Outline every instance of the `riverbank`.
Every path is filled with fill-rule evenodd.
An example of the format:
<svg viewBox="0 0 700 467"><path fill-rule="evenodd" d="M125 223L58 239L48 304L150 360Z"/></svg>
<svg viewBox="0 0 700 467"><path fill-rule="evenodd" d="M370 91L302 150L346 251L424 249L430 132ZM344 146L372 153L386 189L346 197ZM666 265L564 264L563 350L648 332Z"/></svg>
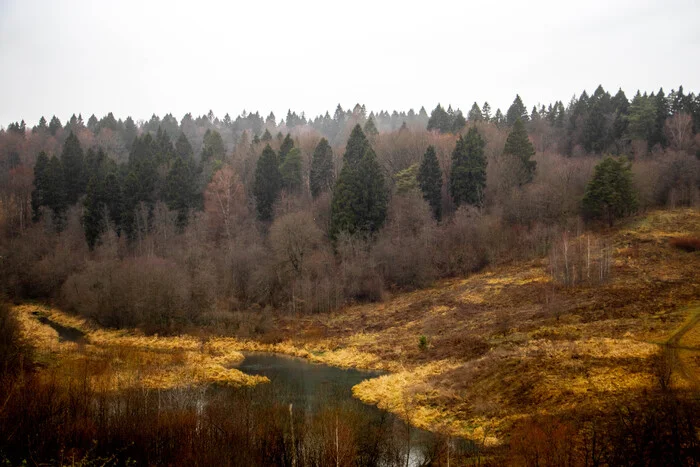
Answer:
<svg viewBox="0 0 700 467"><path fill-rule="evenodd" d="M566 286L553 278L549 259L494 267L469 277L439 282L430 288L393 297L382 303L353 306L332 314L308 316L276 316L273 335L254 340L231 337L146 337L134 331L111 331L92 328L89 323L56 310L40 307L50 320L85 331L87 354L128 349L140 365L153 370L139 370L141 380L154 387L215 381L239 386L262 382L225 367L240 358L240 350L283 353L334 366L389 371L387 375L363 381L352 390L357 398L389 411L420 428L471 438L487 446L500 444L514 426L536 416L578 417L593 413L605 413L655 387L658 377L658 357L663 346L687 321L700 296L700 258L697 252L687 252L670 245L674 238L700 235L700 213L689 209L649 213L602 234L596 239L609 246L611 261L609 277L601 283ZM679 388L692 388L697 380L697 327L691 326L674 345L682 347L683 371L672 371L671 384ZM37 307L25 305L16 308L42 353L69 355L77 345L66 343L30 322ZM129 367L120 363L115 368Z"/></svg>

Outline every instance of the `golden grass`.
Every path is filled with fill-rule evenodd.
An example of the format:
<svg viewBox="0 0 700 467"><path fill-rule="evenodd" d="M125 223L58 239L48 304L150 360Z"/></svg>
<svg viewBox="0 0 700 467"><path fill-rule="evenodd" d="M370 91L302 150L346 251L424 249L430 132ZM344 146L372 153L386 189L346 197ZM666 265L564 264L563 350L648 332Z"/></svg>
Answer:
<svg viewBox="0 0 700 467"><path fill-rule="evenodd" d="M224 339L204 341L190 336L146 336L135 331L96 329L89 326L85 320L71 316L54 308L30 305L21 305L14 308L19 318L24 336L35 347L39 361L50 362L53 370L58 369L67 375L74 370L77 363L92 364L99 367L99 371L93 371L89 376L92 385L97 388L115 390L130 388L168 389L177 387L215 383L223 385L240 386L253 385L268 381L265 377L248 375L230 366L243 360L243 355ZM85 333L84 343L80 345L72 342L59 341L58 333L48 325L40 323L35 311L61 325L75 328Z"/></svg>

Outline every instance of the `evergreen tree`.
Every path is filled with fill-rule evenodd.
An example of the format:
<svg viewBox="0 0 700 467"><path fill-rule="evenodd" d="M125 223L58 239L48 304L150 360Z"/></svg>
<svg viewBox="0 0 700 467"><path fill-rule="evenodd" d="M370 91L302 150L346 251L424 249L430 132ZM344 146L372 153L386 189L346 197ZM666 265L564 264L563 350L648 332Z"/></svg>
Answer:
<svg viewBox="0 0 700 467"><path fill-rule="evenodd" d="M516 95L516 97L511 105L508 110L506 116L506 122L508 126L513 126L518 119L524 121L528 121L528 115L527 110L521 99L519 95Z"/></svg>
<svg viewBox="0 0 700 467"><path fill-rule="evenodd" d="M31 195L31 202L34 221L39 219L40 210L41 206L44 206L48 200L47 195L48 186L47 175L47 171L49 163L49 159L44 151L41 151L38 156L34 168L34 189Z"/></svg>
<svg viewBox="0 0 700 467"><path fill-rule="evenodd" d="M169 165L175 156L175 150L168 134L159 126L156 133L155 146L155 159L159 165L164 163Z"/></svg>
<svg viewBox="0 0 700 467"><path fill-rule="evenodd" d="M658 144L663 147L667 147L667 142L665 130L665 124L666 120L670 115L670 106L663 90L661 88L657 94L656 94L654 102L655 112L655 117L654 128L649 141L649 146L652 147Z"/></svg>
<svg viewBox="0 0 700 467"><path fill-rule="evenodd" d="M482 114L482 110L481 110L476 102L474 102L473 105L468 114L468 119L471 123L472 122L480 121L484 119L484 115Z"/></svg>
<svg viewBox="0 0 700 467"><path fill-rule="evenodd" d="M487 122L491 121L491 108L488 102L484 102L484 103L481 109L482 113L483 119Z"/></svg>
<svg viewBox="0 0 700 467"><path fill-rule="evenodd" d="M280 175L281 173L283 187L290 192L295 192L300 189L302 182L302 174L301 172L302 168L301 151L297 148L292 148L286 156L280 166Z"/></svg>
<svg viewBox="0 0 700 467"><path fill-rule="evenodd" d="M294 147L294 142L289 133L288 132L282 143L280 147L279 154L279 159L281 165L283 163L287 155Z"/></svg>
<svg viewBox="0 0 700 467"><path fill-rule="evenodd" d="M428 131L436 130L442 133L449 133L452 129L452 123L449 115L439 103L432 112L428 121L427 128Z"/></svg>
<svg viewBox="0 0 700 467"><path fill-rule="evenodd" d="M187 223L190 210L197 208L199 204L200 193L197 184L197 171L193 158L176 157L174 162L166 178L165 193L165 199L167 204L170 209L177 211L177 224L179 228L183 228Z"/></svg>
<svg viewBox="0 0 700 467"><path fill-rule="evenodd" d="M351 135L346 148L345 162L335 186L331 207L331 219L330 234L335 239L340 232L370 234L379 230L385 221L388 205L388 194L386 189L384 175L373 150L367 142L360 126L356 125ZM358 150L363 150L358 160Z"/></svg>
<svg viewBox="0 0 700 467"><path fill-rule="evenodd" d="M122 225L123 205L123 197L121 189L121 184L118 172L116 167L107 173L104 183L104 202L111 222L116 230L117 234L120 234Z"/></svg>
<svg viewBox="0 0 700 467"><path fill-rule="evenodd" d="M372 117L370 117L366 122L364 128L364 133L369 136L372 137L378 135L378 131Z"/></svg>
<svg viewBox="0 0 700 467"><path fill-rule="evenodd" d="M615 219L633 213L637 207L637 202L632 180L631 164L626 159L607 157L595 167L594 174L586 189L582 204L582 209L585 216L590 219L600 219L606 221L611 228Z"/></svg>
<svg viewBox="0 0 700 467"><path fill-rule="evenodd" d="M192 146L189 141L184 132L181 132L175 144L175 155L182 159L187 160L194 158L194 152Z"/></svg>
<svg viewBox="0 0 700 467"><path fill-rule="evenodd" d="M653 136L657 125L657 109L652 99L646 95L641 95L638 90L629 107L629 112L627 130L629 139L645 140L649 142L653 140Z"/></svg>
<svg viewBox="0 0 700 467"><path fill-rule="evenodd" d="M256 207L258 218L262 221L269 221L272 219L274 202L275 202L282 186L282 179L278 165L278 158L271 146L267 144L264 149L261 156L258 160L256 167L253 189L253 193L256 201Z"/></svg>
<svg viewBox="0 0 700 467"><path fill-rule="evenodd" d="M106 225L104 217L105 207L103 192L103 188L97 175L92 175L87 188L87 194L84 201L83 222L83 226L86 239L89 249L93 250L99 238L106 229Z"/></svg>
<svg viewBox="0 0 700 467"><path fill-rule="evenodd" d="M321 193L330 189L332 185L334 176L333 171L333 156L332 149L326 139L322 138L315 149L312 158L310 172L310 192L315 199Z"/></svg>
<svg viewBox="0 0 700 467"><path fill-rule="evenodd" d="M62 125L59 119L54 115L51 120L48 127L50 132L52 136L55 136L58 130L62 129Z"/></svg>
<svg viewBox="0 0 700 467"><path fill-rule="evenodd" d="M486 161L484 153L485 142L481 137L476 127L471 127L465 136L458 139L452 155L452 165L450 177L450 192L456 205L458 206L465 203L481 207L486 183Z"/></svg>
<svg viewBox="0 0 700 467"><path fill-rule="evenodd" d="M269 143L271 140L272 142L272 136L269 130L269 129L266 128L261 139L262 142Z"/></svg>
<svg viewBox="0 0 700 467"><path fill-rule="evenodd" d="M366 150L370 146L368 141L359 124L353 128L353 129L347 142L344 157L343 155L344 164L356 165L364 155Z"/></svg>
<svg viewBox="0 0 700 467"><path fill-rule="evenodd" d="M75 204L81 195L85 192L86 184L86 173L84 165L84 157L83 150L76 135L71 131L64 144L61 156L61 162L64 172L65 191L66 201L69 205Z"/></svg>
<svg viewBox="0 0 700 467"><path fill-rule="evenodd" d="M522 120L516 119L512 129L506 141L504 154L512 156L518 165L518 182L521 186L532 181L536 168L536 162L530 159L536 154L534 148L529 140L528 135Z"/></svg>
<svg viewBox="0 0 700 467"><path fill-rule="evenodd" d="M68 207L66 191L65 173L60 159L56 157L51 157L44 173L45 183L44 197L43 204L51 210L54 216L54 223L60 228L62 227L65 213Z"/></svg>
<svg viewBox="0 0 700 467"><path fill-rule="evenodd" d="M436 154L435 149L432 145L427 148L418 171L417 179L425 200L428 202L432 209L433 215L436 220L441 220L442 208L442 174Z"/></svg>
<svg viewBox="0 0 700 467"><path fill-rule="evenodd" d="M201 160L204 161L220 161L224 159L226 151L221 134L217 131L208 129L205 133L203 140L203 144ZM266 129L267 134L269 134Z"/></svg>
<svg viewBox="0 0 700 467"><path fill-rule="evenodd" d="M497 109L493 119L493 122L498 126L505 124L505 118L502 113L499 107Z"/></svg>
<svg viewBox="0 0 700 467"><path fill-rule="evenodd" d="M458 133L466 126L467 122L462 113L461 110L457 110L453 115L452 120L452 124L450 130L454 134Z"/></svg>
<svg viewBox="0 0 700 467"><path fill-rule="evenodd" d="M395 185L396 194L403 195L419 189L419 184L417 179L418 169L418 164L416 163L403 170L399 171L394 175Z"/></svg>

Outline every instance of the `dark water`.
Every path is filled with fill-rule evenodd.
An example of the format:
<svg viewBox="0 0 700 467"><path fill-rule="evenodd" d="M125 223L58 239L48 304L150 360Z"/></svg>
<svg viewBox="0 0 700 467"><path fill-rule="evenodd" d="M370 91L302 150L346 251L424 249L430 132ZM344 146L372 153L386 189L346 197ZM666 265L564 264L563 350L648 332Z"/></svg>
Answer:
<svg viewBox="0 0 700 467"><path fill-rule="evenodd" d="M391 426L395 437L404 438L410 446L410 458L409 465L422 465L425 459L424 450L435 443L435 434L408 426L396 416L371 405L363 403L352 396L352 387L364 380L380 376L381 372L339 368L310 362L304 359L277 354L254 352L244 352L245 360L235 367L246 373L266 376L271 380L270 388L274 393L274 399L285 404L292 404L294 410L300 410L311 416L329 408L342 407L359 416L366 427Z"/></svg>
<svg viewBox="0 0 700 467"><path fill-rule="evenodd" d="M66 341L78 343L83 343L85 336L83 332L75 328L63 326L55 322L38 312L33 313L42 324L48 325L58 332L59 341Z"/></svg>

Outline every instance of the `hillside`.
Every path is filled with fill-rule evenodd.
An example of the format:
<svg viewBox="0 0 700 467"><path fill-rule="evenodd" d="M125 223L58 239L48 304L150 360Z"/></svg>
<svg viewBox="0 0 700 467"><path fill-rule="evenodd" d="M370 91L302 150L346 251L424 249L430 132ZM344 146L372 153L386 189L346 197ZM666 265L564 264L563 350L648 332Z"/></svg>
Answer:
<svg viewBox="0 0 700 467"><path fill-rule="evenodd" d="M387 370L388 374L364 382L353 388L357 398L395 413L419 427L479 440L486 445L500 445L515 423L536 416L552 415L562 417L607 411L658 384L658 357L664 349L672 368L671 385L681 389L697 389L700 358L700 305L699 254L671 246L671 239L700 235L700 212L688 210L656 211L629 221L600 235L596 240L612 248L610 274L603 283L566 286L554 280L550 273L552 257L489 268L467 278L442 281L430 288L394 296L382 303L358 305L330 314L278 317L269 331L258 340L218 337L148 338L131 333L101 330L55 309L26 305L15 308L21 312L25 329L44 355L60 355L59 362L71 362L76 352L92 360L110 355L113 369L137 368L147 387L164 387L212 381L249 385L258 382L224 366L240 358L239 350L263 350L290 354L337 366ZM62 324L83 330L88 345L58 344L56 333L37 322L36 309ZM144 365L153 371L143 373Z"/></svg>

